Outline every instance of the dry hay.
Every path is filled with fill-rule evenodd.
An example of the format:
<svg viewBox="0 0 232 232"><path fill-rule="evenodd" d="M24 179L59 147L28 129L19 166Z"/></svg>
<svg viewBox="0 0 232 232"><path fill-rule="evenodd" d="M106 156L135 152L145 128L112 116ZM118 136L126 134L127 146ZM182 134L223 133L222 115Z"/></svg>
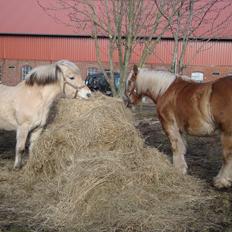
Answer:
<svg viewBox="0 0 232 232"><path fill-rule="evenodd" d="M55 116L34 147L33 154L25 167L23 177L26 183L31 185L34 192L33 203L37 202L37 217L43 220L45 226L59 231L180 231L206 229L214 226L208 212L199 211L196 215L196 210L206 209L210 198L203 190L204 186L193 178L180 175L174 170L166 157L155 149L146 148L133 123L131 115L120 100L100 95L97 95L89 101L77 100L60 100L53 110Z"/></svg>
<svg viewBox="0 0 232 232"><path fill-rule="evenodd" d="M131 122L132 118L128 111L126 111L121 101L106 97L97 95L92 101L74 100L62 100L52 109L52 113L58 117L53 116L52 123L43 134L41 138L36 145L32 155L33 159L28 163L26 172L27 171L31 172L27 175L34 178L33 175L41 172L46 176L53 176L60 172L61 169L66 169L78 153L88 152L86 153L96 152L117 151L121 153L129 152L133 153L143 147L143 142Z"/></svg>

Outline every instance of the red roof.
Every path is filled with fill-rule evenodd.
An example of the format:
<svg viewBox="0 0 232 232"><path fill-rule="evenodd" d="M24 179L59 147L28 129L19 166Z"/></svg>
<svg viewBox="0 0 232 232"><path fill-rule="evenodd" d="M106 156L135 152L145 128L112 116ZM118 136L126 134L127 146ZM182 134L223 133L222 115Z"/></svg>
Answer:
<svg viewBox="0 0 232 232"><path fill-rule="evenodd" d="M35 34L44 34L71 35L76 34L73 28L68 27L64 24L58 22L46 14L41 7L37 4L36 0L8 0L6 1L0 1L0 33ZM80 32L77 33L80 34Z"/></svg>
<svg viewBox="0 0 232 232"><path fill-rule="evenodd" d="M6 33L15 34L28 34L51 35L90 35L89 31L80 28L76 28L68 26L60 21L67 22L68 18L61 10L61 12L53 11L52 14L56 14L60 20L55 19L47 15L43 9L38 5L37 0L9 0L5 1L1 0L0 3L0 34ZM217 33L215 37L219 38L232 39L232 18L230 18L225 25L221 31ZM219 16L219 20L226 19L230 13L231 15L232 10L232 5L226 8ZM197 32L198 36L202 36L202 31L206 30L203 24ZM40 0L41 4L50 2L50 0ZM221 2L219 1L215 7L220 7Z"/></svg>

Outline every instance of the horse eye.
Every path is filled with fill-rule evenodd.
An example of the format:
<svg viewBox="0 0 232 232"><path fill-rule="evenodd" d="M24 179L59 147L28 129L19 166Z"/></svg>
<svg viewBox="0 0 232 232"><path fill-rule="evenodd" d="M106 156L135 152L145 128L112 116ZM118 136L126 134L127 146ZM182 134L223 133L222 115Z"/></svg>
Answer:
<svg viewBox="0 0 232 232"><path fill-rule="evenodd" d="M76 78L72 76L73 77L69 77L70 80L74 80Z"/></svg>

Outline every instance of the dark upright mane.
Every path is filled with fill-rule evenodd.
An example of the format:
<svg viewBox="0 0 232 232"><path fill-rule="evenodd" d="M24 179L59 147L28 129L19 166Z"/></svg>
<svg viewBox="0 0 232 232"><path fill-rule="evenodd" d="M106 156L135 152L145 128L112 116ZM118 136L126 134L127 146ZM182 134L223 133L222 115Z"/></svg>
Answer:
<svg viewBox="0 0 232 232"><path fill-rule="evenodd" d="M56 64L49 64L51 65L47 65L39 66L33 69L26 75L25 80L25 84L31 86L32 86L35 84L44 86L45 85L57 82L58 80L58 72L61 71L57 66Z"/></svg>

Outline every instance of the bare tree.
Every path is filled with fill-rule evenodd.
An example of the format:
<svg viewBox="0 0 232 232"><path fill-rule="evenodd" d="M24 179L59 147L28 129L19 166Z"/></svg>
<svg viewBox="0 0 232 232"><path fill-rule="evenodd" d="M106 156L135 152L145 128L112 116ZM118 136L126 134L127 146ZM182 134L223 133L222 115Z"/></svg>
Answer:
<svg viewBox="0 0 232 232"><path fill-rule="evenodd" d="M110 85L114 95L118 95L122 96L125 83L126 76L128 72L128 68L132 54L137 45L142 43L139 64L139 66L142 66L146 60L154 51L155 46L161 39L168 28L173 16L175 15L178 10L176 6L172 4L170 0L160 0L158 3L153 0L100 0L96 1L92 0L57 0L53 1L53 5L45 3L41 0L37 0L38 4L51 16L57 19L55 12L58 10L63 10L67 15L69 20L65 22L68 26L72 25L74 27L82 28L90 33L95 42L96 54L97 55L96 59ZM101 59L101 48L99 44L99 38L104 35L108 40L108 64L110 71L110 78L105 72L103 63ZM114 59L115 55L118 59L120 72L120 88L117 94L114 84L114 70L116 69ZM161 12L169 12L164 18Z"/></svg>
<svg viewBox="0 0 232 232"><path fill-rule="evenodd" d="M204 39L207 41L214 37L223 27L227 21L231 18L231 14L221 16L228 6L232 4L230 0L133 0L54 0L50 2L43 0L37 0L38 4L52 17L71 27L85 30L87 34L91 34L92 38L94 39L96 52L96 60L110 85L114 95L118 95L122 96L130 61L133 53L138 46L140 48L138 65L143 66L149 56L154 53L156 44L159 43L163 36L170 37L174 39L171 70L176 73L180 73L186 65L185 57L188 46L190 40ZM106 37L108 44L107 55L110 76L106 72L101 57L102 52L99 38ZM117 58L120 71L120 88L117 93L114 83L114 71L119 67L116 67L115 57ZM62 11L62 14L66 16L61 19L56 16L58 11Z"/></svg>
<svg viewBox="0 0 232 232"><path fill-rule="evenodd" d="M190 58L188 61L184 62L186 57L185 57L189 42L190 41L197 41L199 40L204 41L203 46L199 47L196 53L202 52L207 42L214 38L220 38L220 33L228 24L232 17L232 13L228 12L228 8L232 6L232 2L228 0L174 0L173 3L179 6L176 13L170 22L170 18L166 12L159 8L157 1L157 7L162 15L169 23L170 29L174 43L172 57L172 61L171 70L176 73L181 73L186 66L190 62Z"/></svg>

